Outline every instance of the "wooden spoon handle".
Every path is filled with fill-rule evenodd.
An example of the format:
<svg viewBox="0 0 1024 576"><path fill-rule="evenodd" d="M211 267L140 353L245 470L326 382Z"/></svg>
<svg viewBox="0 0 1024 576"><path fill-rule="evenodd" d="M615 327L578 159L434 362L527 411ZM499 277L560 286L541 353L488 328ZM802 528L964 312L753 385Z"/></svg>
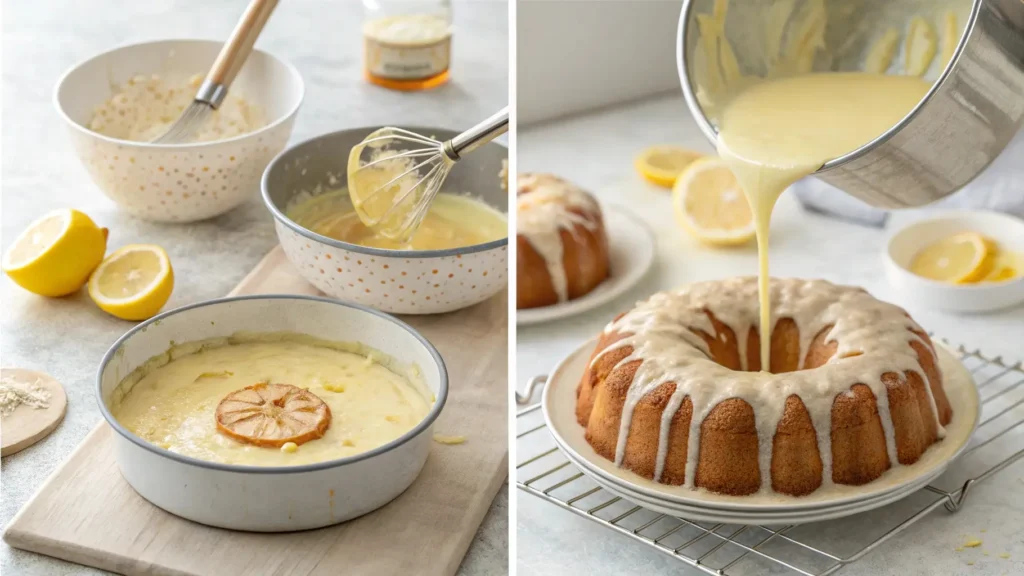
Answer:
<svg viewBox="0 0 1024 576"><path fill-rule="evenodd" d="M255 42L277 4L279 0L252 0L230 37L224 45L206 78L207 82L224 87L223 92L232 83L251 52Z"/></svg>

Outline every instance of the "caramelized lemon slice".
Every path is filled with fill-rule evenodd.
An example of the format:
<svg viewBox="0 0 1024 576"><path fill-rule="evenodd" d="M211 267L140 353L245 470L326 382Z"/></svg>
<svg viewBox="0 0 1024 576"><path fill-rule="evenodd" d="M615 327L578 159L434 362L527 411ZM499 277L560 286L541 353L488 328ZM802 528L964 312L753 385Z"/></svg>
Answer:
<svg viewBox="0 0 1024 576"><path fill-rule="evenodd" d="M718 157L709 157L694 162L679 176L673 189L673 204L676 216L681 225L703 242L714 245L732 245L744 243L751 239L755 234L752 214L743 191L730 169Z"/></svg>
<svg viewBox="0 0 1024 576"><path fill-rule="evenodd" d="M703 157L700 153L679 147L666 145L650 147L641 152L635 160L635 166L637 170L645 179L654 184L668 188L672 187L680 173L695 161Z"/></svg>
<svg viewBox="0 0 1024 576"><path fill-rule="evenodd" d="M236 441L263 447L280 448L289 443L297 446L323 436L331 423L331 411L325 402L309 391L287 384L275 384L259 383L228 394L219 404L216 410L217 430Z"/></svg>
<svg viewBox="0 0 1024 576"><path fill-rule="evenodd" d="M934 243L918 252L913 258L909 268L912 273L929 279L954 283L971 283L982 279L988 274L992 266L991 254L996 246L979 234L972 232L964 232Z"/></svg>

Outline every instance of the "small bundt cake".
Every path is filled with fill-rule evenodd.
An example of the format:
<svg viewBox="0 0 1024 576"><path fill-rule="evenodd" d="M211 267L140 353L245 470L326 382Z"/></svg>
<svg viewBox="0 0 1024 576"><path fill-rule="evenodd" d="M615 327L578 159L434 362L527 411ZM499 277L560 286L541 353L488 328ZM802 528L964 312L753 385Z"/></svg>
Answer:
<svg viewBox="0 0 1024 576"><path fill-rule="evenodd" d="M933 345L925 332L899 307L879 301L860 288L837 286L821 280L771 279L772 326L770 372L759 372L758 293L756 277L693 284L679 290L655 294L606 326L577 390L576 418L586 430L586 438L597 453L623 467L654 481L734 495L777 492L799 497L831 484L861 485L873 481L892 466L912 464L943 435L952 415Z"/></svg>
<svg viewBox="0 0 1024 576"><path fill-rule="evenodd" d="M592 196L569 182L549 174L520 174L518 178L517 209L517 308L531 308L551 305L580 297L590 292L609 275L608 246L600 207Z"/></svg>

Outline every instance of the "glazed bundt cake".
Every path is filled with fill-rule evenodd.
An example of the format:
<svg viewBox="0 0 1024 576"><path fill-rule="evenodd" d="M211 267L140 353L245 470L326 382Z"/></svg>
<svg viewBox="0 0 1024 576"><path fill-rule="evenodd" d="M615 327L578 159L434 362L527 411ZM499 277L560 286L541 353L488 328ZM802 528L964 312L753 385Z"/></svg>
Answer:
<svg viewBox="0 0 1024 576"><path fill-rule="evenodd" d="M772 492L800 496L831 484L861 485L873 481L892 466L912 464L943 435L952 415L933 345L927 335L902 309L874 298L864 290L816 280L772 279L770 286L773 323L769 372L760 372L757 278L738 278L693 284L680 290L655 294L606 326L577 390L576 415L596 453L652 481L734 495Z"/></svg>
<svg viewBox="0 0 1024 576"><path fill-rule="evenodd" d="M607 241L600 206L591 195L571 183L550 174L520 174L518 178L517 207L517 308L531 308L550 305L580 297L588 293L606 279L609 273L609 261Z"/></svg>

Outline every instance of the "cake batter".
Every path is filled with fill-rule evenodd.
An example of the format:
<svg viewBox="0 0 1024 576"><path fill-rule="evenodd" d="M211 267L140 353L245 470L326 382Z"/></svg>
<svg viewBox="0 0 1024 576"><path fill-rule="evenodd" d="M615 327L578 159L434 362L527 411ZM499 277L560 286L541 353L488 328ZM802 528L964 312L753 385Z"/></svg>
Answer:
<svg viewBox="0 0 1024 576"><path fill-rule="evenodd" d="M445 193L439 193L430 206L425 217L410 239L402 241L391 238L382 232L365 226L352 207L348 191L341 189L302 199L287 211L289 217L298 224L319 234L338 240L363 246L396 250L441 250L482 244L507 237L507 219L504 215L482 202L469 197Z"/></svg>
<svg viewBox="0 0 1024 576"><path fill-rule="evenodd" d="M111 404L111 412L123 426L146 441L176 453L211 462L259 466L288 466L321 462L356 455L395 440L419 424L428 413L433 402L415 367L401 369L382 354L356 344L330 343L295 334L276 334L238 337L181 345L149 362L126 379ZM332 419L321 438L275 447L261 446L237 440L218 430L216 410L226 396L259 383L287 384L304 389L327 404Z"/></svg>

